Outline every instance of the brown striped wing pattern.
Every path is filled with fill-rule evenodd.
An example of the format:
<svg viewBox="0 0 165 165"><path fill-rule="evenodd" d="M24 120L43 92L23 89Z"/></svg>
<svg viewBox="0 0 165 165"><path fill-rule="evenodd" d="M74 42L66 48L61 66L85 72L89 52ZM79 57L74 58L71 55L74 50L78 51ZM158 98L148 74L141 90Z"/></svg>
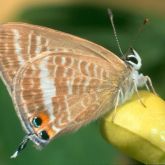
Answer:
<svg viewBox="0 0 165 165"><path fill-rule="evenodd" d="M31 140L38 145L43 143L47 143L56 136L69 131L73 131L90 122L114 107L116 95L122 80L129 75L126 64L112 53L104 48L88 41L68 34L42 27L26 24L21 24L12 23L8 24L0 25L0 67L1 77L6 85L14 103L18 115L26 132L33 134L37 137ZM42 141L42 140L39 134L43 130L47 132L49 138L48 142ZM35 117L42 119L42 123L39 127L35 127L32 122Z"/></svg>

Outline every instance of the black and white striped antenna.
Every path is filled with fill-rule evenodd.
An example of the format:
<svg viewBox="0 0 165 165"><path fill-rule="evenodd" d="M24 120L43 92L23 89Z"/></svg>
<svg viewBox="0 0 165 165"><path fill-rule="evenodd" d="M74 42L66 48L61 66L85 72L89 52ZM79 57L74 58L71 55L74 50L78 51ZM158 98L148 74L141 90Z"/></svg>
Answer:
<svg viewBox="0 0 165 165"><path fill-rule="evenodd" d="M113 19L113 15L112 10L108 8L108 13L109 17L112 27L115 38L117 45L121 55L122 56L124 57L123 51L122 51L119 40L117 34L116 30Z"/></svg>

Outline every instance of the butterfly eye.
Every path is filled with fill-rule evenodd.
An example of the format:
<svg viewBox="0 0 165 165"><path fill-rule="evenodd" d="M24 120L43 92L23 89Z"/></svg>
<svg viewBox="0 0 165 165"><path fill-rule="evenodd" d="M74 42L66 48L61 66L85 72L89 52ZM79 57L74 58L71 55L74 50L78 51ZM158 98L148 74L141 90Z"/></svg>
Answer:
<svg viewBox="0 0 165 165"><path fill-rule="evenodd" d="M34 117L32 121L32 123L36 128L40 127L42 123L42 119L39 117Z"/></svg>
<svg viewBox="0 0 165 165"><path fill-rule="evenodd" d="M49 138L49 136L45 130L44 130L40 132L39 135L43 140L48 140Z"/></svg>
<svg viewBox="0 0 165 165"><path fill-rule="evenodd" d="M128 55L127 60L128 61L129 61L135 64L138 64L138 61L136 57L131 56L129 57Z"/></svg>

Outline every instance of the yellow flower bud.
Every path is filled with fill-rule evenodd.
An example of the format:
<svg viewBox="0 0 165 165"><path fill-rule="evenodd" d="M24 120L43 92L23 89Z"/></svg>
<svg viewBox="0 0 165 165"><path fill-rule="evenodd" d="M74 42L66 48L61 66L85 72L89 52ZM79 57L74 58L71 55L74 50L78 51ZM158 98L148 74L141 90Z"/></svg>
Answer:
<svg viewBox="0 0 165 165"><path fill-rule="evenodd" d="M112 144L117 147L123 152L135 159L146 164L156 164L165 163L165 101L159 97L149 92L145 91L140 91L139 94L144 106L140 101L136 93L134 95L131 100L122 105L118 107L114 118L112 113L108 114L103 118L102 125L102 131L105 138Z"/></svg>

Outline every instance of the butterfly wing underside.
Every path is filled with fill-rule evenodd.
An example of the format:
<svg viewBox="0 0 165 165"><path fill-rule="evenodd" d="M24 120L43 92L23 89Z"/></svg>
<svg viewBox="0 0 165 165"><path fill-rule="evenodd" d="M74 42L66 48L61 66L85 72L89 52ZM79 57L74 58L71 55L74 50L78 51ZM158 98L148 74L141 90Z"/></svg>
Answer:
<svg viewBox="0 0 165 165"><path fill-rule="evenodd" d="M46 124L40 129L47 129L47 124L51 129L47 131L51 134L53 131L53 136L58 133L68 130L73 130L78 128L92 120L93 120L112 107L113 103L115 94L117 90L116 86L111 83L109 77L113 77L113 75L104 66L104 68L98 63L102 62L93 56L90 56L90 60L83 56L75 54L74 56L73 52L64 53L60 52L56 53L52 52L47 52L42 54L37 58L20 69L14 81L14 97L16 105L19 110L21 115L27 124L36 116L47 116ZM106 105L112 103L109 107ZM40 131L37 128L36 131ZM106 63L103 65L106 66Z"/></svg>
<svg viewBox="0 0 165 165"><path fill-rule="evenodd" d="M103 58L110 59L111 66L112 64L116 71L122 71L125 63L121 60L111 52L104 48L100 46L88 41L72 35L47 28L28 24L22 23L9 23L0 25L0 65L1 77L8 88L9 94L12 90L12 83L14 77L19 68L23 65L29 60L39 54L45 51L54 50L56 51L61 50L65 50L78 51L85 55L91 54Z"/></svg>
<svg viewBox="0 0 165 165"><path fill-rule="evenodd" d="M16 107L17 113L27 133L32 131L37 134L40 130L46 129L50 135L51 139L61 133L77 129L83 125L95 119L113 107L118 87L122 79L122 72L126 72L126 67L123 61L107 50L102 47L77 37L60 32L36 26L25 24L6 24L0 26L0 67L1 75L6 85ZM40 128L32 128L31 123L32 119L37 116L41 116L43 119L43 123Z"/></svg>

